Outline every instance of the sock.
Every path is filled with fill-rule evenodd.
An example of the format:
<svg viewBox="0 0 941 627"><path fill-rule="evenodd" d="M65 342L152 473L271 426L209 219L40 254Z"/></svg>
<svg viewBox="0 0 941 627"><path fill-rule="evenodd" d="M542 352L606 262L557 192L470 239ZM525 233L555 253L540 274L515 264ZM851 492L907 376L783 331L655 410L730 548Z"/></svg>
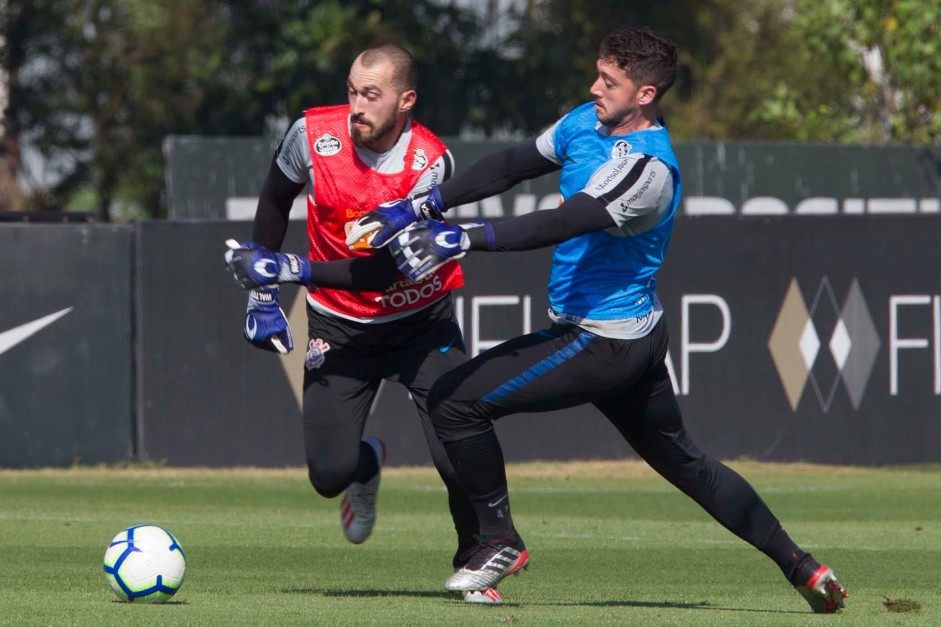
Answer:
<svg viewBox="0 0 941 627"><path fill-rule="evenodd" d="M804 568L802 567L811 563L816 564L812 557L797 546L779 523L776 523L770 539L760 549L779 566L786 578L794 585L801 585L806 582L812 572L801 579Z"/></svg>
<svg viewBox="0 0 941 627"><path fill-rule="evenodd" d="M785 573L792 585L797 586L806 585L815 572L819 569L821 565L813 557L810 553L804 553L802 558L794 565L790 573Z"/></svg>
<svg viewBox="0 0 941 627"><path fill-rule="evenodd" d="M359 460L354 481L361 483L367 482L376 476L379 471L379 465L375 451L371 445L364 441L360 441L360 451Z"/></svg>
<svg viewBox="0 0 941 627"><path fill-rule="evenodd" d="M483 541L517 538L512 522L503 454L495 433L492 429L486 432L458 441L444 443L445 449L476 511L480 527L480 536Z"/></svg>

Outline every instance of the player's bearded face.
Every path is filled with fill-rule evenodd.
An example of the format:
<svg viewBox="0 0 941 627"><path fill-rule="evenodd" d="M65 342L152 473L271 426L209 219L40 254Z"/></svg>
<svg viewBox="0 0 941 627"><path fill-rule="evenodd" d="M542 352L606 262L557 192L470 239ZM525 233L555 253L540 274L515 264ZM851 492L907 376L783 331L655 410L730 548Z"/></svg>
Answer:
<svg viewBox="0 0 941 627"><path fill-rule="evenodd" d="M397 138L392 136L400 127L402 108L404 101L404 95L393 79L395 70L390 62L380 62L366 67L358 60L352 65L348 79L348 97L350 105L350 133L355 146L384 153Z"/></svg>
<svg viewBox="0 0 941 627"><path fill-rule="evenodd" d="M351 114L351 136L355 145L361 148L369 148L383 142L394 129L397 121L396 107L394 103L387 111L379 111L367 113L363 112Z"/></svg>
<svg viewBox="0 0 941 627"><path fill-rule="evenodd" d="M630 127L633 122L641 117L641 102L649 98L650 86L642 86L635 83L617 65L613 60L599 59L597 63L598 77L592 85L590 91L595 99L595 109L598 120L615 133Z"/></svg>

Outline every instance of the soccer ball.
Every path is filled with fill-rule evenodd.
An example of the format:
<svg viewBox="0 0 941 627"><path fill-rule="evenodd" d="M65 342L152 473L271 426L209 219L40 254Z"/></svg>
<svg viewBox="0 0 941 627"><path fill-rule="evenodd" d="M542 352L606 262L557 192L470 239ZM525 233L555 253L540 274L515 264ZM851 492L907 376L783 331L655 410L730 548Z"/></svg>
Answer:
<svg viewBox="0 0 941 627"><path fill-rule="evenodd" d="M185 555L181 546L170 532L158 526L146 525L137 525L121 531L109 544L104 556L103 566L105 575L113 591L122 601L144 603L163 603L172 597L182 585L186 568Z"/></svg>

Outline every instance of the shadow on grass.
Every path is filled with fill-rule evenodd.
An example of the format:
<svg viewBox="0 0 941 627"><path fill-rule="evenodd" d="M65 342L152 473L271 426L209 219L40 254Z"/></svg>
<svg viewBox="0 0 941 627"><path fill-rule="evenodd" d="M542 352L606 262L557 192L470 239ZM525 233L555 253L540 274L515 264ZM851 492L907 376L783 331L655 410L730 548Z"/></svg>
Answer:
<svg viewBox="0 0 941 627"><path fill-rule="evenodd" d="M505 600L501 607L544 606L589 607L617 607L650 608L720 611L755 613L784 614L807 614L804 610L779 610L737 607L723 607L710 605L707 601L689 603L683 602L623 600L593 601L554 601L514 602ZM443 591L389 590L367 589L361 590L302 588L286 588L279 591L285 594L306 594L333 597L368 598L385 597L403 597L457 599L461 598Z"/></svg>
<svg viewBox="0 0 941 627"><path fill-rule="evenodd" d="M112 602L123 605L150 606L181 606L189 604L184 600L172 600L156 603L150 603L139 601L125 601L118 599L113 599Z"/></svg>
<svg viewBox="0 0 941 627"><path fill-rule="evenodd" d="M290 594L308 594L321 596L338 597L359 597L363 598L376 597L408 597L431 598L450 598L450 595L444 591L431 591L423 590L419 591L411 590L376 590L372 589L362 590L336 589L301 588L287 588L279 590L281 593Z"/></svg>
<svg viewBox="0 0 941 627"><path fill-rule="evenodd" d="M720 611L754 613L785 614L806 614L806 611L798 610L779 610L754 608L714 606L705 601L692 603L661 601L613 600L611 601L571 601L539 602L527 603L527 605L566 606L605 607L663 608L668 609L694 609L712 611Z"/></svg>

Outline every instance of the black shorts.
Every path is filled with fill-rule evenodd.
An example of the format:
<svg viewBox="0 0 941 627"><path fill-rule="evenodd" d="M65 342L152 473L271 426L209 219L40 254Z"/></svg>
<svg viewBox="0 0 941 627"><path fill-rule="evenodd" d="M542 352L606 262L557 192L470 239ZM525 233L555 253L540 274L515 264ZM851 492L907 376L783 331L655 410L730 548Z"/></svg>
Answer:
<svg viewBox="0 0 941 627"><path fill-rule="evenodd" d="M391 322L365 324L323 314L308 306L308 342L305 363L305 389L311 385L324 386L324 377L340 376L365 382L383 379L410 385L430 377L427 387L441 374L464 361L466 352L460 330L454 317L453 298L449 295L413 314Z"/></svg>
<svg viewBox="0 0 941 627"><path fill-rule="evenodd" d="M460 329L454 317L452 297L448 295L426 308L399 320L375 324L364 324L322 314L308 306L308 339L304 378L303 418L306 454L312 482L322 493L332 493L345 488L354 475L359 458L360 444L370 410L383 380L402 384L411 393L435 465L444 477L449 478L453 472L430 423L427 410L427 396L434 381L444 373L465 362L466 353Z"/></svg>

